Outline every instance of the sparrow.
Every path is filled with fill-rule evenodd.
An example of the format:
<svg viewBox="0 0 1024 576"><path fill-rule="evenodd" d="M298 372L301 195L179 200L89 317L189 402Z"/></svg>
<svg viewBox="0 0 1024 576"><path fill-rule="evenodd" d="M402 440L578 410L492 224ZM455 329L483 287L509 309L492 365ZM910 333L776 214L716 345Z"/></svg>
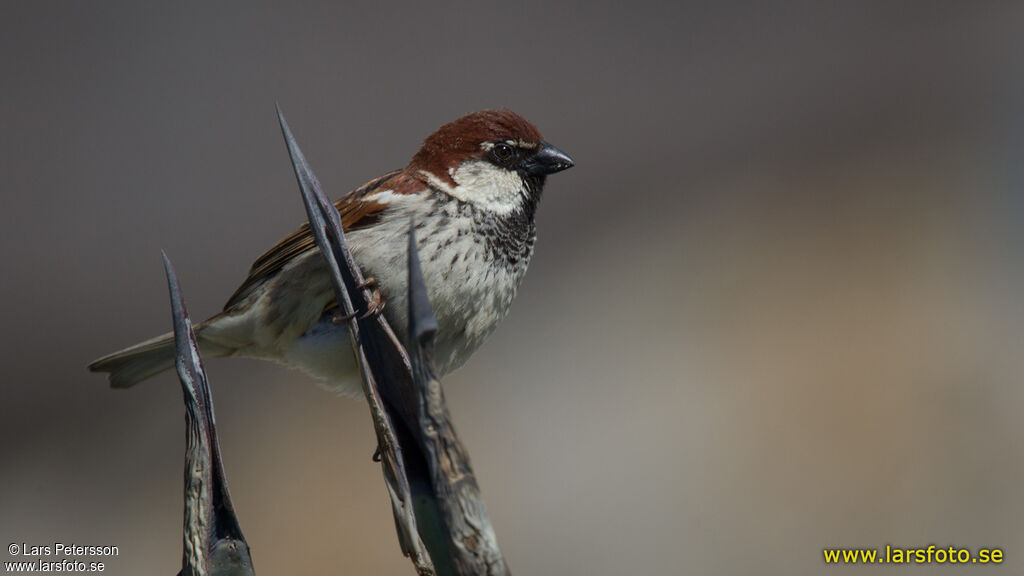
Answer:
<svg viewBox="0 0 1024 576"><path fill-rule="evenodd" d="M382 312L399 337L405 339L407 324L407 246L410 221L415 222L417 246L430 302L438 322L435 350L437 368L443 375L461 366L506 316L532 256L536 238L535 215L547 176L574 166L573 159L544 140L535 126L511 110L484 110L461 117L430 134L406 166L372 180L336 201L349 248L366 277L372 277L384 305ZM274 361L308 373L330 390L355 397L362 394L360 375L348 341L348 327L336 320L338 312L326 265L307 223L259 257L220 313L194 326L201 354L208 357L250 357ZM87 366L91 371L109 373L110 386L124 389L174 366L174 334L168 333L100 358Z"/></svg>

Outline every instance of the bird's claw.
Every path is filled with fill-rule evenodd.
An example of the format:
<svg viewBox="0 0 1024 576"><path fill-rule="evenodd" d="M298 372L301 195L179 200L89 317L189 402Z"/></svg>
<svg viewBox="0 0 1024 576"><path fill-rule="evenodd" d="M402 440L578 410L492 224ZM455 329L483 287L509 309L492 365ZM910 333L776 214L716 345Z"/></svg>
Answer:
<svg viewBox="0 0 1024 576"><path fill-rule="evenodd" d="M337 314L332 317L332 322L335 324L347 323L348 322L357 316L357 314L353 313L349 314L340 315L342 314Z"/></svg>

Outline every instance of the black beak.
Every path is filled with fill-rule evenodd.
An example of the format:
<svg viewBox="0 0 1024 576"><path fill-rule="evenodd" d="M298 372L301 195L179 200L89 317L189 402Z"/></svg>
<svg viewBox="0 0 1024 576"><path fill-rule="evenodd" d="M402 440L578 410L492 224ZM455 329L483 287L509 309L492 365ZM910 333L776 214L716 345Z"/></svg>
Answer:
<svg viewBox="0 0 1024 576"><path fill-rule="evenodd" d="M547 142L541 141L541 148L524 162L523 167L526 173L535 176L551 174L565 170L574 166L573 160L566 154Z"/></svg>

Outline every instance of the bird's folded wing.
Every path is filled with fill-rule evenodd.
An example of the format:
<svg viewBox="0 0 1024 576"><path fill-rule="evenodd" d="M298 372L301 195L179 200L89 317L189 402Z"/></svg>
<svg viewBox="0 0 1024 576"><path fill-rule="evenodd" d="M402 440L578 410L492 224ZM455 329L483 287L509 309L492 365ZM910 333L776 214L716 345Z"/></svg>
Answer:
<svg viewBox="0 0 1024 576"><path fill-rule="evenodd" d="M247 298L255 288L274 275L297 256L315 248L315 240L307 222L258 258L251 267L247 277L224 306L225 313ZM400 175L402 171L393 171L367 183L339 199L335 204L340 214L344 232L366 228L376 223L387 204L365 199L371 194L390 187L390 182Z"/></svg>

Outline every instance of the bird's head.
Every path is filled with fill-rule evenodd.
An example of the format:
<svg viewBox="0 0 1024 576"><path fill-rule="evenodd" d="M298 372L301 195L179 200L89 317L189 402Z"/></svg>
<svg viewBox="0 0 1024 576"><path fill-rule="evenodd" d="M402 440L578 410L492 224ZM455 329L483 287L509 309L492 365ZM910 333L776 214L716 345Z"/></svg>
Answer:
<svg viewBox="0 0 1024 576"><path fill-rule="evenodd" d="M570 157L544 140L534 125L511 110L486 110L464 116L443 126L428 137L407 168L417 177L457 199L498 215L521 211L532 212L540 196L546 176L572 167L574 163Z"/></svg>

